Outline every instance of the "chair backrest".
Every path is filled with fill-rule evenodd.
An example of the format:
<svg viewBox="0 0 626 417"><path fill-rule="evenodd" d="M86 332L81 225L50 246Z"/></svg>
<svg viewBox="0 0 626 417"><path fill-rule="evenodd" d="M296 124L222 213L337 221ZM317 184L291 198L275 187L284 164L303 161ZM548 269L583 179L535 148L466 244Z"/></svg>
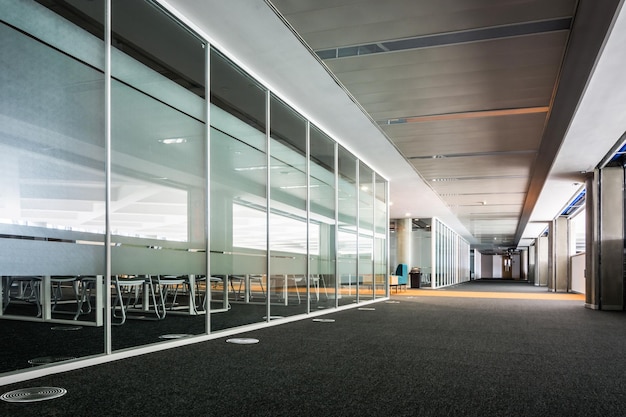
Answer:
<svg viewBox="0 0 626 417"><path fill-rule="evenodd" d="M406 277L408 274L408 265L406 264L398 264L394 275L396 275Z"/></svg>

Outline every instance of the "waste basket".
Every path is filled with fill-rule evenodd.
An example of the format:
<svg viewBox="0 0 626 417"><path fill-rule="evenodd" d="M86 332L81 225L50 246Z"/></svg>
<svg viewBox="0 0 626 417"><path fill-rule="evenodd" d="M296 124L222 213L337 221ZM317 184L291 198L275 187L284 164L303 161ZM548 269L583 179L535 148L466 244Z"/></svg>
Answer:
<svg viewBox="0 0 626 417"><path fill-rule="evenodd" d="M421 272L410 272L410 287L413 288L420 288L421 282Z"/></svg>

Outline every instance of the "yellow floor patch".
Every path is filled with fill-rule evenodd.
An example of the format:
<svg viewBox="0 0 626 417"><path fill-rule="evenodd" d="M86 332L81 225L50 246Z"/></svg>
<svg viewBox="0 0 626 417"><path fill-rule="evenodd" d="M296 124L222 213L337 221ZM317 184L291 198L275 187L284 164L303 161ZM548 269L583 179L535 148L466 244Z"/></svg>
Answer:
<svg viewBox="0 0 626 417"><path fill-rule="evenodd" d="M513 292L493 292L471 291L438 290L436 289L409 289L397 293L393 292L389 295L394 296L415 296L438 297L451 297L476 298L518 299L559 300L579 301L584 302L585 298L584 294L570 293L558 293L553 292L537 293Z"/></svg>

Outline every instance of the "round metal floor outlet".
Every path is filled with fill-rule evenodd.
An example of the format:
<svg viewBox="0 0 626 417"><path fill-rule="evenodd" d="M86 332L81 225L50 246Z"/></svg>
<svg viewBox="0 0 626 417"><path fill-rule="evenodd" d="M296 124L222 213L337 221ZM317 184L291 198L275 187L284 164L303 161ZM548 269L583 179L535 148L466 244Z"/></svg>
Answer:
<svg viewBox="0 0 626 417"><path fill-rule="evenodd" d="M159 336L160 339L178 339L185 338L193 336L192 334L167 334Z"/></svg>
<svg viewBox="0 0 626 417"><path fill-rule="evenodd" d="M259 343L259 339L249 338L233 338L226 340L227 343L238 344L252 344Z"/></svg>
<svg viewBox="0 0 626 417"><path fill-rule="evenodd" d="M329 319L317 318L319 319L314 319L311 321L318 322L322 322L326 323L335 322L335 319Z"/></svg>
<svg viewBox="0 0 626 417"><path fill-rule="evenodd" d="M374 311L375 309L376 308L365 307L362 307L358 308L358 310L365 311Z"/></svg>
<svg viewBox="0 0 626 417"><path fill-rule="evenodd" d="M40 357L28 360L28 363L31 365L36 366L49 364L63 361L76 359L75 357L67 356L47 356L45 357Z"/></svg>
<svg viewBox="0 0 626 417"><path fill-rule="evenodd" d="M270 320L280 319L284 318L284 316L276 315L270 315ZM266 320L267 320L267 316L263 316L263 319Z"/></svg>
<svg viewBox="0 0 626 417"><path fill-rule="evenodd" d="M7 402L18 403L26 403L42 401L60 397L66 394L67 390L63 388L53 387L34 387L32 388L28 388L16 390L5 393L0 396L0 399Z"/></svg>
<svg viewBox="0 0 626 417"><path fill-rule="evenodd" d="M74 331L81 330L82 328L82 326L55 326L51 327L51 330L58 331Z"/></svg>
<svg viewBox="0 0 626 417"><path fill-rule="evenodd" d="M401 302L397 301L386 301L386 303L391 304L397 304Z"/></svg>

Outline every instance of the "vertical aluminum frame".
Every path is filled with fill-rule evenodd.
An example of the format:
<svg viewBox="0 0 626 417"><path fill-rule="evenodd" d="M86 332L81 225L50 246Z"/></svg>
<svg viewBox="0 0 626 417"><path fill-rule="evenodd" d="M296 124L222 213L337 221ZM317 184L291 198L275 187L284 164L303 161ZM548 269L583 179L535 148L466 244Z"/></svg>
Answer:
<svg viewBox="0 0 626 417"><path fill-rule="evenodd" d="M338 192L339 184L339 159L338 155L339 151L338 144L335 140L333 145L334 153L334 206L335 210L334 214L335 218L334 227L334 258L335 292L335 308L339 308L340 287L339 266L338 268L339 260L338 236L339 230L339 190Z"/></svg>
<svg viewBox="0 0 626 417"><path fill-rule="evenodd" d="M205 214L205 242L206 264L206 286L205 290L206 294L205 301L205 333L209 335L212 331L211 326L211 300L212 296L211 285L211 254L210 248L211 224L210 216L211 208L211 109L211 102L210 98L211 86L210 78L211 70L211 48L208 42L204 42L203 46L205 50L205 116L206 120L205 127L205 162L205 203L206 207ZM225 286L226 302L228 302L227 290L228 288L228 277L224 276L223 285Z"/></svg>
<svg viewBox="0 0 626 417"><path fill-rule="evenodd" d="M360 282L359 278L360 274L360 243L361 239L360 234L360 163L359 159L355 157L355 161L356 173L355 177L356 197L356 263L356 303L358 304L360 301Z"/></svg>
<svg viewBox="0 0 626 417"><path fill-rule="evenodd" d="M376 271L375 258L376 260L375 252L376 230L376 188L375 173L372 169L371 178L372 200L372 211L371 215L372 225L372 248L371 253L372 275L372 299L376 299Z"/></svg>
<svg viewBox="0 0 626 417"><path fill-rule="evenodd" d="M271 320L270 301L270 280L271 272L270 268L271 262L270 236L271 229L270 225L271 213L271 150L271 128L270 124L271 112L271 93L269 89L266 89L265 93L266 97L265 103L266 117L266 169L266 321L268 324Z"/></svg>
<svg viewBox="0 0 626 417"><path fill-rule="evenodd" d="M389 262L390 244L390 212L389 207L390 191L389 182L385 180L385 205L386 211L385 222L385 252L384 256L385 278L385 297L389 298L390 294L389 276L390 274Z"/></svg>
<svg viewBox="0 0 626 417"><path fill-rule="evenodd" d="M105 301L104 305L105 311L104 335L105 351L107 355L112 353L112 339L111 335L112 313L109 306L111 298L111 221L110 217L111 199L111 53L112 33L111 10L111 0L105 0L105 6L104 45L105 51L104 58L105 62L104 73L105 92L104 96L105 104L105 121L104 125L105 133L105 262L104 293Z"/></svg>
<svg viewBox="0 0 626 417"><path fill-rule="evenodd" d="M310 260L311 256L310 251L310 239L311 235L310 230L310 199L311 195L310 188L311 184L310 177L310 121L306 118L306 136L305 140L306 142L305 146L306 160L306 203L305 201L306 209L306 260L305 271L306 293L307 304L306 309L306 314L310 314L311 310L310 283Z"/></svg>

